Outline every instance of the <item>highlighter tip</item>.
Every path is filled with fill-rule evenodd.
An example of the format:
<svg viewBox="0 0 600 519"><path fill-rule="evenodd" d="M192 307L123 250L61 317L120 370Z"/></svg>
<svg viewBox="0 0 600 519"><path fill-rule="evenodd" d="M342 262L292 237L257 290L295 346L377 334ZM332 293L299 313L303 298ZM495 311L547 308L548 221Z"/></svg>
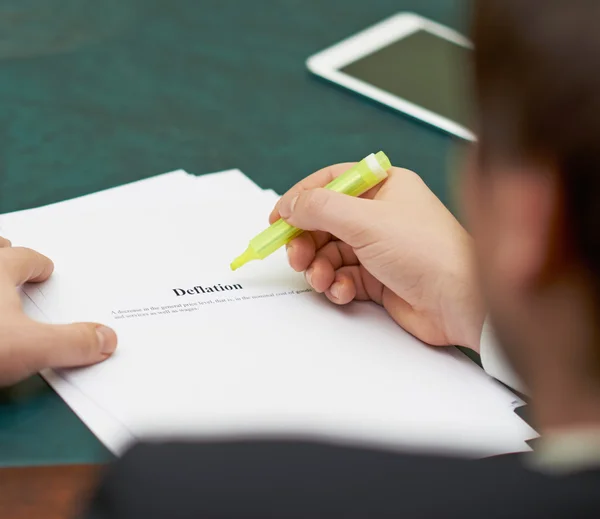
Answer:
<svg viewBox="0 0 600 519"><path fill-rule="evenodd" d="M244 265L248 262L254 259L258 259L258 257L250 247L246 251L235 259L233 261L230 265L231 270L234 271Z"/></svg>

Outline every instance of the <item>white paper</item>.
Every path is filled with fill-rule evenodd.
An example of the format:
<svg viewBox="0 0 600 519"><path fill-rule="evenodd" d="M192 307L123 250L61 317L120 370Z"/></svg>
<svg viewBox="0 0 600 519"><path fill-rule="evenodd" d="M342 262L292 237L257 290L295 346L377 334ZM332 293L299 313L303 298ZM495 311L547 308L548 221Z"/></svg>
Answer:
<svg viewBox="0 0 600 519"><path fill-rule="evenodd" d="M534 434L512 411L510 404L515 396L494 382L456 349L429 348L399 329L381 308L366 303L337 308L316 294L307 291L302 276L291 273L282 250L266 260L252 263L233 275L226 268L233 257L242 252L248 238L263 228L275 196L257 196L238 200L222 200L212 205L182 205L165 216L138 205L131 228L123 225L123 216L113 211L100 219L81 210L77 219L55 219L56 234L39 235L30 228L14 226L15 233L55 259L57 270L50 282L28 290L29 295L53 322L88 320L106 322L117 330L121 343L115 356L101 365L61 373L65 379L120 422L135 437L153 436L267 434L316 434L395 447L413 446L467 451L480 456L528 449L523 442ZM294 294L207 304L194 309L129 319L113 319L120 311L159 307L202 301L206 294L176 296L172 289L215 286L242 285L245 297L294 292ZM90 265L96 265L95 275L90 276Z"/></svg>
<svg viewBox="0 0 600 519"><path fill-rule="evenodd" d="M114 455L121 455L136 439L127 428L112 415L105 410L75 386L70 383L56 372L50 369L46 369L40 374L47 382L60 396L66 403ZM21 292L23 309L28 316L40 322L49 322L49 320L25 293Z"/></svg>
<svg viewBox="0 0 600 519"><path fill-rule="evenodd" d="M168 210L176 210L177 205L184 201L196 200L201 203L200 195L214 201L222 197L242 197L262 192L260 188L238 169L224 171L197 176L191 175L182 170L178 170L77 198L33 209L15 212L0 216L0 231L7 236L17 233L12 237L15 245L34 246L37 241L36 236L44 235L46 226L55 227L58 218L71 217L81 211L105 211L109 209L127 220L132 206L157 207ZM114 454L120 455L134 439L130 431L109 413L78 389L52 370L45 370L42 375L50 385ZM26 294L21 292L22 303L25 313L35 320L45 322L49 320ZM28 229L24 233L18 229ZM35 290L33 284L30 289Z"/></svg>

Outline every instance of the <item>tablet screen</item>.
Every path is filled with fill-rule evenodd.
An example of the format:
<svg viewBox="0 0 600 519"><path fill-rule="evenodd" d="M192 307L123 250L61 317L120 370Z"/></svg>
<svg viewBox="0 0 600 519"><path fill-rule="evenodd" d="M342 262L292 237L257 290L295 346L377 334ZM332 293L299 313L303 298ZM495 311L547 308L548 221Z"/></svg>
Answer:
<svg viewBox="0 0 600 519"><path fill-rule="evenodd" d="M453 121L468 129L472 126L468 108L469 66L472 50L423 30L419 30L340 69L344 73Z"/></svg>

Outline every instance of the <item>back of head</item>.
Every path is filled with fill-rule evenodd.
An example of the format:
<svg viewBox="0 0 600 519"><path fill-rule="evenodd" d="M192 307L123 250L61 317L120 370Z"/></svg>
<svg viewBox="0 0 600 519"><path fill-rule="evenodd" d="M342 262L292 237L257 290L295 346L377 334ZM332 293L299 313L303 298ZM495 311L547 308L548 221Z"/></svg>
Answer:
<svg viewBox="0 0 600 519"><path fill-rule="evenodd" d="M474 80L476 104L477 160L464 177L466 207L473 232L483 287L496 331L509 358L537 402L538 420L547 424L563 424L600 419L600 5L599 0L473 0ZM583 401L590 403L589 409L572 405Z"/></svg>
<svg viewBox="0 0 600 519"><path fill-rule="evenodd" d="M482 170L491 163L518 167L532 160L548 163L559 175L563 197L567 235L574 253L588 271L595 290L596 297L600 296L600 2L596 0L474 0L473 37L475 45L475 77Z"/></svg>

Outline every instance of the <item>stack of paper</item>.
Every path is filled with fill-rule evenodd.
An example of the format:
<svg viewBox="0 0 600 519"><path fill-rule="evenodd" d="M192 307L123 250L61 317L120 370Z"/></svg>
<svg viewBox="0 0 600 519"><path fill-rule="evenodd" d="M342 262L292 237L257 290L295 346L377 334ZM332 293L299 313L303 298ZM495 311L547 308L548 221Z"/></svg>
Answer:
<svg viewBox="0 0 600 519"><path fill-rule="evenodd" d="M96 321L112 326L120 337L117 352L106 362L86 368L43 373L45 378L106 446L118 455L135 439L248 435L305 435L398 448L451 449L478 456L527 450L526 441L536 435L512 410L523 403L457 350L427 347L399 328L380 307L364 302L337 308L307 286L302 275L290 270L283 249L262 262L253 262L236 272L229 271L230 261L244 250L250 238L265 227L277 194L262 190L237 169L198 177L179 171L49 206L0 216L0 234L52 257L57 268L48 282L23 288L23 304L31 317L49 322Z"/></svg>

